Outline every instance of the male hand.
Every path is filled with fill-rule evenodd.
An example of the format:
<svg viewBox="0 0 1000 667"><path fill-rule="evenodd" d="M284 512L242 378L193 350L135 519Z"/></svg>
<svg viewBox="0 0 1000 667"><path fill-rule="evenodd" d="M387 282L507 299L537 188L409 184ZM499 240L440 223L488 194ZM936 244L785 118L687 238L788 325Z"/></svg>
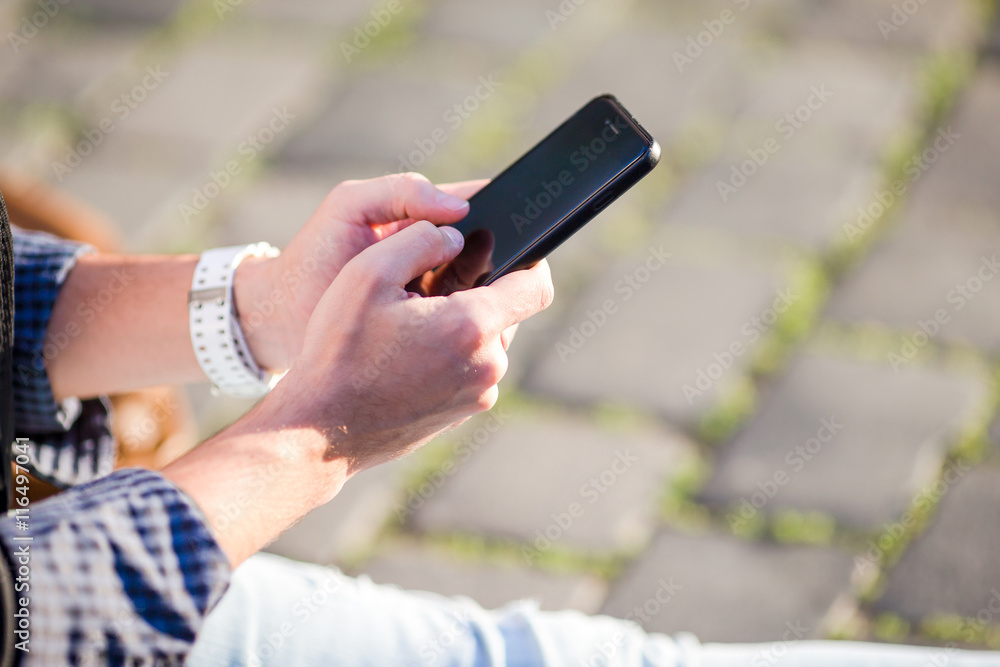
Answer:
<svg viewBox="0 0 1000 667"><path fill-rule="evenodd" d="M302 354L260 408L287 428L316 428L323 433L328 447L323 459L343 459L352 473L406 454L448 427L492 406L497 398L497 385L508 367L502 332L549 306L554 292L547 263L507 275L491 285L440 296L420 296L405 289L414 279L453 259L463 247L462 237L456 230L422 221L404 225L388 238L365 249L344 265L316 306L303 338Z"/></svg>
<svg viewBox="0 0 1000 667"><path fill-rule="evenodd" d="M435 186L419 174L406 173L359 181L346 181L335 187L279 257L273 260L249 259L240 264L234 283L235 300L242 326L255 359L262 367L275 371L287 369L301 352L307 324L318 302L347 263L363 250L411 225L418 219L427 220L437 225L454 224L468 213L467 199L484 185L486 181L473 181Z"/></svg>
<svg viewBox="0 0 1000 667"><path fill-rule="evenodd" d="M234 567L268 543L307 512L332 499L352 474L411 452L444 429L495 404L498 383L508 366L501 333L550 304L554 292L546 262L506 276L491 285L440 296L421 296L405 289L414 279L456 257L464 242L455 229L421 221L403 226L345 263L316 305L302 340L302 353L276 387L244 417L164 469L164 475L191 496L206 515L218 541Z"/></svg>

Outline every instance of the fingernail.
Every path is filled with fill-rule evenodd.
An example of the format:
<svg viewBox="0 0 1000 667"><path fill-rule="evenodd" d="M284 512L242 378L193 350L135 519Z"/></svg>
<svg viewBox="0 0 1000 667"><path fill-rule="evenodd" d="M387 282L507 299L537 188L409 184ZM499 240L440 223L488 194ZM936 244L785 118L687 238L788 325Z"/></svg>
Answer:
<svg viewBox="0 0 1000 667"><path fill-rule="evenodd" d="M437 195L437 200L440 205L450 210L457 211L462 210L468 207L468 202L463 199L440 191Z"/></svg>
<svg viewBox="0 0 1000 667"><path fill-rule="evenodd" d="M453 227L445 225L438 228L446 238L446 240L454 246L461 248L464 244L464 237L458 230Z"/></svg>

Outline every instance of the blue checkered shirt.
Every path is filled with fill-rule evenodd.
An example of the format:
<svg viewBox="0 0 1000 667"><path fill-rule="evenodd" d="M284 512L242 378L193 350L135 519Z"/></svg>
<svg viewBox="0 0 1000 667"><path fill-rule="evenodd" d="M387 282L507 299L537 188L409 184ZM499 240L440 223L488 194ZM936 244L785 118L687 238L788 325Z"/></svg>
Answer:
<svg viewBox="0 0 1000 667"><path fill-rule="evenodd" d="M85 246L14 229L15 282L14 406L16 435L30 437L26 450L33 473L59 486L72 487L54 497L0 519L0 541L12 570L18 607L27 603L27 630L17 638L29 652L17 651L23 665L182 665L205 616L226 590L230 571L227 558L215 542L200 511L188 497L159 474L137 468L112 472L115 451L108 427L108 406L101 400L55 402L45 371L45 359L59 353L59 335L46 342L46 329L60 286Z"/></svg>

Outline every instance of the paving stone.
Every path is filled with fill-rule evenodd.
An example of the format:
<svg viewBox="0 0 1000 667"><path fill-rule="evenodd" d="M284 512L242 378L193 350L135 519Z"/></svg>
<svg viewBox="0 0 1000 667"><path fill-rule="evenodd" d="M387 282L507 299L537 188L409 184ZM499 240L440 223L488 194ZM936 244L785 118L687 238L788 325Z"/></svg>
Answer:
<svg viewBox="0 0 1000 667"><path fill-rule="evenodd" d="M856 208L868 204L879 182L880 160L888 141L914 120L914 82L912 65L897 57L852 53L836 46L799 46L768 59L756 57L758 67L746 67L743 76L753 93L748 95L745 108L729 128L720 157L693 177L662 215L667 225L718 227L741 236L762 236L821 250L842 239L842 225Z"/></svg>
<svg viewBox="0 0 1000 667"><path fill-rule="evenodd" d="M566 575L539 571L514 564L474 563L453 556L442 550L406 542L383 550L360 570L378 583L397 585L405 589L427 591L447 596L468 596L489 610L513 601L530 598L539 601L541 609L550 610L574 609L588 613L596 612L607 590L603 581L589 575Z"/></svg>
<svg viewBox="0 0 1000 667"><path fill-rule="evenodd" d="M414 463L413 459L402 459L361 472L347 482L339 494L330 502L312 511L269 546L267 551L298 560L320 564L339 564L368 550L374 543L385 522L399 502L402 486Z"/></svg>
<svg viewBox="0 0 1000 667"><path fill-rule="evenodd" d="M317 52L312 44L297 44L281 37L270 39L266 37L242 38L239 33L222 33L186 52L177 62L163 65L166 78L126 119L130 130L138 133L197 143L203 152L206 172L213 160L223 160L237 155L242 141L265 130L275 130L273 137L260 143L273 151L291 135L289 129L304 119L311 106L313 91L326 85ZM245 151L257 150L254 146L246 145Z"/></svg>
<svg viewBox="0 0 1000 667"><path fill-rule="evenodd" d="M155 136L146 136L130 132L126 122L106 137L93 153L87 156L67 174L57 173L51 168L44 174L54 184L104 212L115 222L127 246L133 249L164 250L146 245L154 222L165 213L176 215L178 202L192 198L193 188L203 184L205 164L199 159L199 148L197 144ZM65 164L67 148L55 157Z"/></svg>
<svg viewBox="0 0 1000 667"><path fill-rule="evenodd" d="M226 203L221 224L213 231L213 243L224 245L266 241L278 247L284 247L315 211L334 185L348 177L335 178L331 173L327 179L316 175L272 171ZM364 178L363 174L354 172L356 178Z"/></svg>
<svg viewBox="0 0 1000 667"><path fill-rule="evenodd" d="M408 58L407 64L389 69L373 71L355 80L344 90L335 91L318 117L291 140L280 157L282 163L297 168L319 169L342 165L346 161L378 165L380 174L414 170L423 171L449 147L470 117L486 105L501 103L506 93L497 63L473 57L458 57L439 46ZM461 114L454 110L455 105L468 101Z"/></svg>
<svg viewBox="0 0 1000 667"><path fill-rule="evenodd" d="M960 423L974 411L986 392L978 380L924 367L902 368L896 373L889 365L808 354L799 357L766 399L760 411L723 452L701 496L712 505L741 508L731 517L730 524L755 515L754 507L768 514L777 510L822 511L848 525L862 529L876 529L905 511L914 497L936 478L948 445L953 441Z"/></svg>
<svg viewBox="0 0 1000 667"><path fill-rule="evenodd" d="M982 207L995 213L1000 207L1000 189L990 174L995 172L1000 164L1000 134L995 131L996 110L1000 104L1000 63L986 60L959 101L951 118L942 123L942 129L951 128L958 137L951 140L952 144L917 182L913 197L921 196L923 202L935 201L954 206Z"/></svg>
<svg viewBox="0 0 1000 667"><path fill-rule="evenodd" d="M894 0L811 0L807 2L786 3L787 11L780 24L783 32L806 39L834 39L871 46L888 46L927 49L972 45L974 36L973 23L976 15L972 5L965 3L904 3ZM908 13L902 9L904 5L919 8Z"/></svg>
<svg viewBox="0 0 1000 667"><path fill-rule="evenodd" d="M993 250L1000 247L1000 229L997 224L1000 207L1000 192L982 170L994 173L1000 168L1000 139L991 127L1000 98L1000 67L986 67L962 103L951 127L960 137L919 177L893 234L874 249L861 266L850 274L829 302L829 316L838 321L854 323L881 323L910 336L919 330L922 321L936 342L970 345L991 351L1000 350L1000 280L995 280L998 271ZM859 230L866 219L857 212L853 223ZM904 351L904 341L900 339L899 352ZM879 204L873 196L870 206Z"/></svg>
<svg viewBox="0 0 1000 667"><path fill-rule="evenodd" d="M553 352L551 339L564 329L563 321L573 309L576 298L597 278L605 274L616 265L626 249L631 250L637 241L647 235L646 216L642 203L658 185L651 179L640 183L606 209L596 218L574 234L572 241L564 244L548 257L556 296L554 302L548 309L519 325L516 341L508 352L510 362L505 380L511 384L519 384L536 360Z"/></svg>
<svg viewBox="0 0 1000 667"><path fill-rule="evenodd" d="M521 50L529 47L534 43L551 35L552 31L545 13L547 6L528 0L516 0L511 2L497 3L486 0L439 0L432 7L422 24L422 32L433 40L446 39L468 40L487 45L491 49Z"/></svg>
<svg viewBox="0 0 1000 667"><path fill-rule="evenodd" d="M246 16L271 21L285 21L309 24L321 24L324 30L340 30L346 33L356 25L362 25L372 18L368 13L373 10L383 8L386 2L377 0L366 0L348 3L338 2L330 2L326 0L256 0L244 9Z"/></svg>
<svg viewBox="0 0 1000 667"><path fill-rule="evenodd" d="M989 430L989 438L992 443L1000 448L1000 418L996 418Z"/></svg>
<svg viewBox="0 0 1000 667"><path fill-rule="evenodd" d="M692 427L745 372L764 326L759 318L774 316L773 304L782 297L782 283L775 274L737 263L716 269L668 260L663 267L648 273L646 261L654 257L648 250L622 261L599 279L575 302L547 349L524 379L527 390L569 401L592 404L613 402L658 412L678 424ZM732 349L743 352L730 359ZM796 296L785 294L786 301L794 301Z"/></svg>
<svg viewBox="0 0 1000 667"><path fill-rule="evenodd" d="M1000 247L1000 230L996 227L997 217L974 211L934 206L908 212L897 234L873 251L864 264L846 279L828 305L829 317L840 322L883 324L901 332L893 351L905 359L927 344L928 337L937 343L964 344L995 352L1000 349L1000 280L995 279L998 270L993 249ZM916 217L927 218L936 230L906 225Z"/></svg>
<svg viewBox="0 0 1000 667"><path fill-rule="evenodd" d="M892 612L914 621L941 614L980 617L981 621L997 623L996 605L1000 597L1000 564L996 557L1000 544L1000 534L995 529L996 518L1000 512L1000 471L994 468L969 470L959 481L948 488L932 524L909 548L889 574L886 592L876 604L877 609Z"/></svg>
<svg viewBox="0 0 1000 667"><path fill-rule="evenodd" d="M603 93L613 93L658 141L668 147L693 122L708 119L723 121L733 116L744 102L745 90L738 70L733 63L743 46L740 36L718 43L681 73L673 63L674 53L685 49L688 35L679 32L677 26L669 29L635 26L615 33L580 55L573 63L569 74L546 90L539 100L538 107L527 119L526 135L541 137L592 98Z"/></svg>
<svg viewBox="0 0 1000 667"><path fill-rule="evenodd" d="M608 553L640 547L652 535L657 499L670 474L690 451L690 445L678 435L644 429L603 429L585 420L551 415L544 418L512 418L476 449L471 444L459 445L459 469L413 515L412 525L417 531L436 533L460 532L516 540L526 545L523 554L527 563L552 546Z"/></svg>
<svg viewBox="0 0 1000 667"><path fill-rule="evenodd" d="M844 156L830 155L819 149L811 151L799 145L782 148L761 167L754 166L749 176L734 176L734 171L750 160L746 153L730 152L696 174L661 214L663 224L673 227L679 226L720 228L740 237L755 237L786 242L820 250L841 239L843 222L852 209L868 203L868 197L879 182L875 167ZM754 146L750 150L763 150L761 143Z"/></svg>
<svg viewBox="0 0 1000 667"><path fill-rule="evenodd" d="M1000 58L1000 17L995 17L984 46L984 50L986 54L994 58Z"/></svg>
<svg viewBox="0 0 1000 667"><path fill-rule="evenodd" d="M822 636L821 621L835 600L850 589L851 559L849 555L833 549L752 543L717 535L686 535L664 532L658 535L651 547L614 585L601 613L634 620L648 630L669 633L691 631L702 641L752 642Z"/></svg>
<svg viewBox="0 0 1000 667"><path fill-rule="evenodd" d="M0 9L0 30L5 35L12 31L17 32L22 28L23 22L26 18L26 5L17 3L5 3Z"/></svg>
<svg viewBox="0 0 1000 667"><path fill-rule="evenodd" d="M184 0L144 0L140 2L131 2L127 0L75 0L63 10L69 15L73 15L102 23L127 22L152 24L161 23L171 18L182 4Z"/></svg>
<svg viewBox="0 0 1000 667"><path fill-rule="evenodd" d="M25 44L19 47L17 57L5 59L5 64L0 66L0 92L5 102L20 105L39 104L65 106L71 105L92 88L117 71L134 55L145 32L134 28L81 28L70 30L52 26L41 30Z"/></svg>
<svg viewBox="0 0 1000 667"><path fill-rule="evenodd" d="M839 45L807 42L747 59L741 73L750 92L740 120L751 119L765 121L778 142L784 146L802 143L804 139L823 140L839 144L844 155L856 156L863 161L879 161L886 146L907 129L915 126L919 109L919 71L914 59L903 54L862 51Z"/></svg>

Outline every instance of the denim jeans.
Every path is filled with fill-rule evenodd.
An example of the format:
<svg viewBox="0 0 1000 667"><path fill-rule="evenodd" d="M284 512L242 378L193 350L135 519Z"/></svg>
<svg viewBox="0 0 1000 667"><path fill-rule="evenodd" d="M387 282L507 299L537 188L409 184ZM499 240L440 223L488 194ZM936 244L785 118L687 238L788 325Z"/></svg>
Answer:
<svg viewBox="0 0 1000 667"><path fill-rule="evenodd" d="M331 568L295 562L268 554L258 554L236 569L230 589L207 619L188 662L193 667L252 666L369 665L377 667L414 666L563 665L578 667L654 665L684 667L945 667L1000 666L1000 653L969 652L943 648L922 648L849 642L799 641L756 644L701 644L691 635L670 636L646 633L634 624L604 616L589 616L575 611L545 612L529 601L516 602L492 612L465 598L449 598L429 593L404 591L392 586L374 584L367 577L351 578Z"/></svg>

